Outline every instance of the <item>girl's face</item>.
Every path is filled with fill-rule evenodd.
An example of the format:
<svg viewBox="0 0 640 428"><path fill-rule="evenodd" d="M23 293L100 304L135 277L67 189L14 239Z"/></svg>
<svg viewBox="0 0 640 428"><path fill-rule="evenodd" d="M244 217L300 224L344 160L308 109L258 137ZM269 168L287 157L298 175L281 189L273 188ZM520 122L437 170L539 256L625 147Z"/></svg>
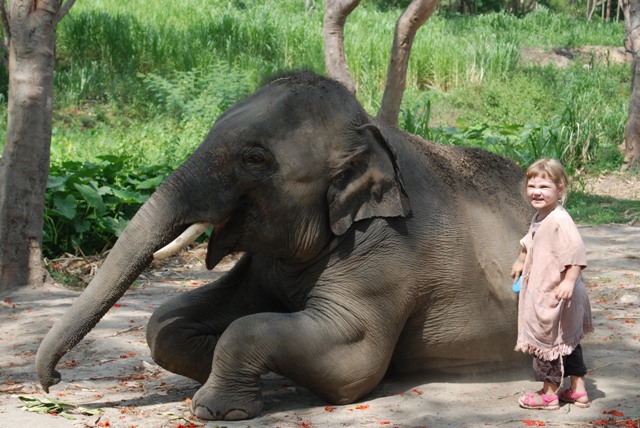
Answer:
<svg viewBox="0 0 640 428"><path fill-rule="evenodd" d="M554 181L548 178L544 178L539 176L536 176L529 179L527 183L527 196L530 203L538 212L540 217L544 217L556 208L562 195L563 189L558 188Z"/></svg>

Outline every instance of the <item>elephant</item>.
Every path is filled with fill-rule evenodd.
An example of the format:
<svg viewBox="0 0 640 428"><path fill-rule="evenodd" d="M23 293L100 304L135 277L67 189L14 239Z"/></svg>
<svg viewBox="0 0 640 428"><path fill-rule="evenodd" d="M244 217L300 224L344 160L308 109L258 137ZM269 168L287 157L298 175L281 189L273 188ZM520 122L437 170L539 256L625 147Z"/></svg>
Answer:
<svg viewBox="0 0 640 428"><path fill-rule="evenodd" d="M517 299L511 288L510 270L520 238L526 232L531 213L522 195L523 171L515 162L479 148L439 145L393 127L380 125L342 84L318 74L306 71L280 75L220 115L198 149L161 184L128 224L92 281L43 339L36 355L36 373L45 391L62 379L55 367L63 355L76 345L97 323L153 259L153 254L193 225L202 223L215 225L207 244L206 267L212 269L231 252L243 254L236 264L216 281L173 297L156 309L147 324L147 339L154 362L166 369L201 383L191 402L191 413L206 420L235 420L255 418L264 408L259 378L269 372L279 373L332 404L351 404L366 395L390 372L426 371L452 373L501 368L516 360Z"/></svg>

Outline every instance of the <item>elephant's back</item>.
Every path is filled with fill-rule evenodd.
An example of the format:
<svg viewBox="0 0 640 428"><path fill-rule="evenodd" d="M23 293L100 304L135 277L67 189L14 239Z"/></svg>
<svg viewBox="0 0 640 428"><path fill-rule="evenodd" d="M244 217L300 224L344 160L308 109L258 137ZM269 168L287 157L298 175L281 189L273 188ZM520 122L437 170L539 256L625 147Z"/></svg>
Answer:
<svg viewBox="0 0 640 428"><path fill-rule="evenodd" d="M405 140L411 151L413 151L433 177L439 179L455 197L459 192L468 191L476 192L481 195L489 194L494 195L504 194L509 196L506 202L515 205L518 209L522 208L524 172L521 167L511 160L477 147L448 146L428 141L414 135L403 132Z"/></svg>
<svg viewBox="0 0 640 428"><path fill-rule="evenodd" d="M523 230L530 220L532 212L524 193L524 170L513 161L483 149L474 147L448 146L424 140L420 137L402 132L408 151L415 156L418 166L411 169L420 169L421 173L411 178L413 182L409 184L409 192L418 195L417 200L424 200L425 192L429 193L428 199L437 198L448 212L447 217L455 217L456 225L465 218L491 221L491 217L498 217L510 222L515 229ZM426 211L432 210L428 206Z"/></svg>

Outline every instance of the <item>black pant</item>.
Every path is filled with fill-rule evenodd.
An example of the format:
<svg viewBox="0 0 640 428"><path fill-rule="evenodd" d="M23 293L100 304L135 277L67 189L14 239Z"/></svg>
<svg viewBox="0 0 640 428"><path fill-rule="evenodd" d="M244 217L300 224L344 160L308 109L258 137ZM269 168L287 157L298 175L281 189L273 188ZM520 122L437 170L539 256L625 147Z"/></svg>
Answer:
<svg viewBox="0 0 640 428"><path fill-rule="evenodd" d="M566 377L571 375L576 376L585 376L587 373L587 369L584 363L581 345L578 345L571 354L562 357L562 363L560 358L550 361L545 361L536 357L533 361L533 365L534 377L536 381L549 382L559 386L562 382L562 365L564 365L564 376Z"/></svg>

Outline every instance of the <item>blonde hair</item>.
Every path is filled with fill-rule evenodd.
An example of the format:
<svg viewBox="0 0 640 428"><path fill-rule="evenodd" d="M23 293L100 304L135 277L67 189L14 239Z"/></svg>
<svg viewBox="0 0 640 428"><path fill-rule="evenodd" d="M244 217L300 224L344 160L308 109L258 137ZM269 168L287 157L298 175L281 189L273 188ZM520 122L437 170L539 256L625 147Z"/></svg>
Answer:
<svg viewBox="0 0 640 428"><path fill-rule="evenodd" d="M561 196L559 202L562 206L566 200L569 183L568 177L562 164L558 160L550 158L543 158L536 161L527 168L525 184L532 178L537 177L545 178L551 180L558 188Z"/></svg>

